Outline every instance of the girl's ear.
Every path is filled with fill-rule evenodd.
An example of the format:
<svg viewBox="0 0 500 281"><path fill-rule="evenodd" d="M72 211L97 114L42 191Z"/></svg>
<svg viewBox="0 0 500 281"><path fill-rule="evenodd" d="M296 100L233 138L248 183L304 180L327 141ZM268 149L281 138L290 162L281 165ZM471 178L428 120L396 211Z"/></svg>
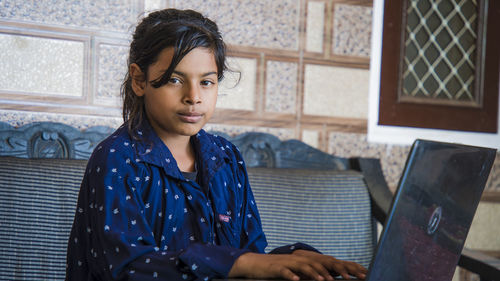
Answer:
<svg viewBox="0 0 500 281"><path fill-rule="evenodd" d="M131 78L131 85L134 92L137 96L143 96L145 92L146 82L146 78L144 74L138 65L134 63L132 63L129 70L129 74Z"/></svg>

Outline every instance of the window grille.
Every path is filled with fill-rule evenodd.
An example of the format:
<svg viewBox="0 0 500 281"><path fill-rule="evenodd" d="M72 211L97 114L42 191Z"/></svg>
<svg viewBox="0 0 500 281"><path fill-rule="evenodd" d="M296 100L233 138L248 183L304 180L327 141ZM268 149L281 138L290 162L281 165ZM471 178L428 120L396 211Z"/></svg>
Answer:
<svg viewBox="0 0 500 281"><path fill-rule="evenodd" d="M482 68L481 57L483 53L481 45L477 38L481 38L483 15L481 0L408 0L405 7L407 15L404 21L405 31L403 36L402 75L402 80L399 88L398 99L403 102L410 102L440 104L451 104L480 107L482 99L476 77L480 77Z"/></svg>

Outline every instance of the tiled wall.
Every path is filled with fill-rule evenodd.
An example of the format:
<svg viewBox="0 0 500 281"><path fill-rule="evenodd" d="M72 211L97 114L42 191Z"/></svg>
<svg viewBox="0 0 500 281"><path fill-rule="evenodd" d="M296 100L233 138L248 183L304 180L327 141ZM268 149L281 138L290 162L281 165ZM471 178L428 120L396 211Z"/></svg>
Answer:
<svg viewBox="0 0 500 281"><path fill-rule="evenodd" d="M76 0L32 1L2 0L0 4L0 114L0 120L17 126L36 121L58 121L83 129L97 125L116 127L121 124L119 90L126 66L127 52L130 35L141 15L153 9L168 7L197 9L217 22L229 47L231 71L221 86L217 111L207 129L233 134L249 131L262 131L274 134L283 139L297 138L327 152L346 157L361 156L381 158L385 175L390 186L394 188L397 184L409 147L368 143L366 138L368 109L369 63L373 0L202 0L115 0L81 1ZM500 161L497 161L487 189L500 191ZM241 72L241 80L237 85L238 73Z"/></svg>
<svg viewBox="0 0 500 281"><path fill-rule="evenodd" d="M366 136L370 40L372 0L356 1L301 0L236 0L232 1L166 0L36 1L2 0L0 4L0 116L0 120L17 126L36 121L46 120L63 122L83 129L95 125L118 126L121 122L119 89L125 70L130 35L141 16L148 11L163 7L188 8L199 10L217 22L229 47L230 65L234 72L229 72L221 85L216 114L207 128L220 130L230 134L246 131L264 131L272 133L283 139L297 138L323 150L330 151L338 146L330 140L331 133L344 132Z"/></svg>

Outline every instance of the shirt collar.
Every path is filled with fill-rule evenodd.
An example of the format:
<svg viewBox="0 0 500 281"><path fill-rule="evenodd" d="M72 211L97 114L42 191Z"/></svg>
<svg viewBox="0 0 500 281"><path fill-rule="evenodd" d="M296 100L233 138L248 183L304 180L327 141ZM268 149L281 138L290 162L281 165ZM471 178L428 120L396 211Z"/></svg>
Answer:
<svg viewBox="0 0 500 281"><path fill-rule="evenodd" d="M201 168L203 173L205 173L203 179L210 181L213 176L218 169L225 163L231 161L228 155L225 151L226 147L224 147L220 139L218 141L218 137L207 133L202 129L195 135L191 139L191 143L192 143L197 156L197 160Z"/></svg>
<svg viewBox="0 0 500 281"><path fill-rule="evenodd" d="M136 145L137 161L143 161L150 164L163 167L167 175L180 179L185 179L178 167L176 161L168 148L158 136L146 118L138 127L135 131L136 137L135 141ZM224 148L217 145L216 140L217 136L210 135L202 129L195 135L190 138L195 152L196 157L195 161L199 164L199 169L203 169L204 174L211 178L215 172L230 158L224 152Z"/></svg>

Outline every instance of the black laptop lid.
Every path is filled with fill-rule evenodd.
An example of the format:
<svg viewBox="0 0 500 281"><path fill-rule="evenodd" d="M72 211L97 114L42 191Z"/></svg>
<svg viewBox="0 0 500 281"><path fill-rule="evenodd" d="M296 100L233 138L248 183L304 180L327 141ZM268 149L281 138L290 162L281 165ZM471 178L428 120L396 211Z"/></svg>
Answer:
<svg viewBox="0 0 500 281"><path fill-rule="evenodd" d="M461 252L475 212L495 157L496 151L492 149L421 140L416 140L410 152L397 191L373 260L367 280L451 280Z"/></svg>

